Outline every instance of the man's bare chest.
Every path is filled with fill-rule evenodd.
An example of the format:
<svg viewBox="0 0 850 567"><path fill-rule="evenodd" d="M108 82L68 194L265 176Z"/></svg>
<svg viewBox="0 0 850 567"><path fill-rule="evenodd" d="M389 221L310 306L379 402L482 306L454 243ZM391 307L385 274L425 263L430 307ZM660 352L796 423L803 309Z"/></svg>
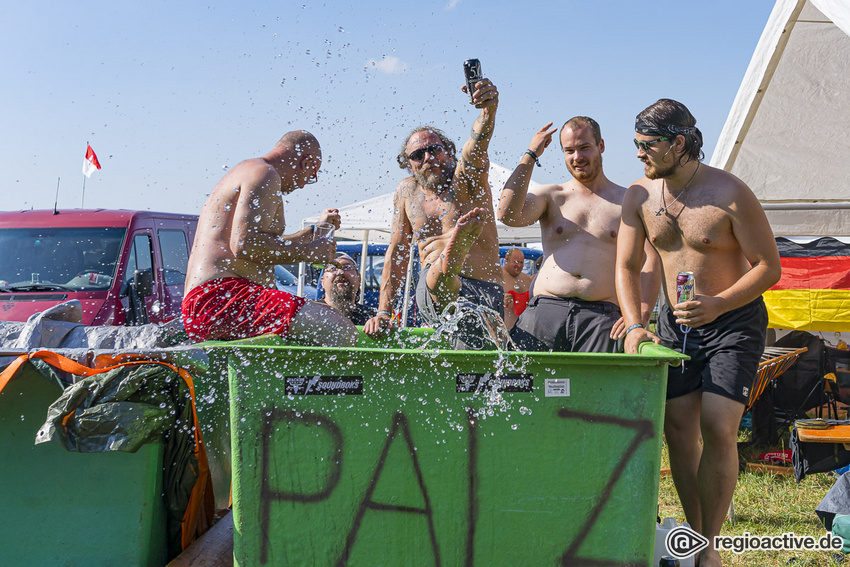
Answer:
<svg viewBox="0 0 850 567"><path fill-rule="evenodd" d="M418 239L426 238L442 234L455 225L460 214L457 203L450 192L440 195L428 195L421 191L407 203L406 210L407 216Z"/></svg>
<svg viewBox="0 0 850 567"><path fill-rule="evenodd" d="M717 208L705 206L694 208L684 208L673 214L668 211L656 216L654 211L650 211L646 221L648 236L653 246L660 250L674 251L686 248L706 253L714 250L723 249L735 245L735 239L730 218Z"/></svg>
<svg viewBox="0 0 850 567"><path fill-rule="evenodd" d="M615 204L607 203L589 203L582 201L568 201L553 209L553 213L548 220L549 232L553 237L572 238L581 235L588 236L603 241L615 242L618 234L621 214L621 207Z"/></svg>

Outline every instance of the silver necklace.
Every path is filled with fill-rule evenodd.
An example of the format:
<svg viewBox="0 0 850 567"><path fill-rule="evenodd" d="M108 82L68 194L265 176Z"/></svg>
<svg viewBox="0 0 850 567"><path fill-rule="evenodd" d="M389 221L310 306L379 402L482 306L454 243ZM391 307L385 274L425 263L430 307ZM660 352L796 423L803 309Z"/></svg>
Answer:
<svg viewBox="0 0 850 567"><path fill-rule="evenodd" d="M669 205L663 206L664 195L666 188L666 179L663 181L662 190L659 201L660 208L655 212L655 216L660 216L668 210L685 192L689 187L691 183L694 179L700 167L701 163L699 161L697 167L689 180L683 189Z"/></svg>

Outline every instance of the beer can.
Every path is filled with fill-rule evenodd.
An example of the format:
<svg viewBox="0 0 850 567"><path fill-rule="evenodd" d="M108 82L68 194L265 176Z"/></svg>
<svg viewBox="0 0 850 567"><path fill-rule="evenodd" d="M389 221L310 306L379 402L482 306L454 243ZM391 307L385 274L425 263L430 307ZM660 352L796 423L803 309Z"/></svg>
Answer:
<svg viewBox="0 0 850 567"><path fill-rule="evenodd" d="M694 299L695 293L694 287L695 285L695 281L693 272L687 271L682 271L677 275L676 288L676 304L677 304Z"/></svg>
<svg viewBox="0 0 850 567"><path fill-rule="evenodd" d="M671 556L662 556L659 562L659 567L676 567L680 566L679 560Z"/></svg>
<svg viewBox="0 0 850 567"><path fill-rule="evenodd" d="M464 61L463 66L468 95L470 104L473 104L473 94L475 90L475 84L484 78L482 73L481 64L478 59L469 59Z"/></svg>

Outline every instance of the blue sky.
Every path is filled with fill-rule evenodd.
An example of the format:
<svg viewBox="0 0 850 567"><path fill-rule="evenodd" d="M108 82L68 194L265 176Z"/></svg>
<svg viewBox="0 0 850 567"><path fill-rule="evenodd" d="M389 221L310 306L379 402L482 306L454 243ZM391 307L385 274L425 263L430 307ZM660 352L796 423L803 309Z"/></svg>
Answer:
<svg viewBox="0 0 850 567"><path fill-rule="evenodd" d="M500 102L490 160L513 169L535 131L550 120L558 125L573 115L590 115L599 121L606 144L604 163L608 178L626 185L643 174L632 143L634 115L660 97L676 98L691 108L705 137L706 158L710 156L771 9L772 0L540 2L457 0L427 3L363 1L355 4L304 0L292 2L105 2L69 3L50 0L42 3L7 3L0 25L0 72L4 86L0 91L0 144L3 209L52 208L59 177L59 207L80 207L82 180L81 165L88 140L104 166L86 182L85 206L196 213L226 167L267 152L285 131L304 127L320 138L325 158L319 182L288 196L286 210L288 229L325 207L346 205L392 191L405 174L393 160L408 130L421 124L434 124L462 144L477 114L461 91L463 59L479 57L485 74L500 88ZM568 174L557 148L550 145L533 177L538 182L561 182Z"/></svg>

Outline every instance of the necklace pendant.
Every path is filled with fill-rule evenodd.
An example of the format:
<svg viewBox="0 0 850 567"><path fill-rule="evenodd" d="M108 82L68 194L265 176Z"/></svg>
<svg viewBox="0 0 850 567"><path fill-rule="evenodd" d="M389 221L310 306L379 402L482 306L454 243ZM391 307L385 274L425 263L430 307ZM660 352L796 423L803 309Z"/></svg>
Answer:
<svg viewBox="0 0 850 567"><path fill-rule="evenodd" d="M661 216L661 214L667 209L660 209L655 212L655 216Z"/></svg>

